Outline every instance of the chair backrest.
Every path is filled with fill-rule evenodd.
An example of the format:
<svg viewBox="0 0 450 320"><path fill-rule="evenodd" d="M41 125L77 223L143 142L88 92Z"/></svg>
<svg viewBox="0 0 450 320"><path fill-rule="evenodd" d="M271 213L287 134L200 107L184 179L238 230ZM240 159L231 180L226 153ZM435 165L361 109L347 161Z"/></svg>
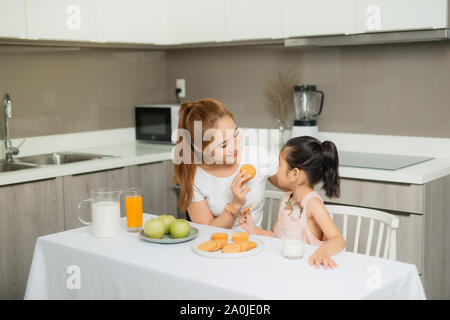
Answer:
<svg viewBox="0 0 450 320"><path fill-rule="evenodd" d="M265 193L265 199L266 197L268 207L267 216L266 230L270 230L272 229L273 211L273 207L274 201L278 201L282 199L285 193L281 191L266 190Z"/></svg>
<svg viewBox="0 0 450 320"><path fill-rule="evenodd" d="M357 217L356 230L355 230L353 246L353 252L357 253L359 247L361 226L362 218L369 219L369 227L364 254L369 255L372 247L372 241L375 222L379 222L378 234L375 251L375 256L380 257L383 238L384 237L384 242L383 257L392 260L396 260L396 231L399 225L399 219L395 216L386 212L378 210L351 206L337 205L326 205L329 214L332 219L335 220L335 215L343 215L343 220L341 232L347 242L348 220L349 215ZM383 231L386 225L386 232Z"/></svg>
<svg viewBox="0 0 450 320"><path fill-rule="evenodd" d="M374 256L380 257L382 244L384 239L383 258L387 258L391 260L396 260L396 230L398 229L399 219L395 216L386 212L378 210L351 206L337 205L325 205L330 216L334 221L335 215L343 215L343 222L341 228L338 226L344 237L347 243L348 224L349 216L357 217L353 246L353 252L358 253L361 232L362 218L369 219L369 229L367 234L366 243L364 254L369 255L372 247L372 239L374 234L375 222L379 222L378 230L378 234ZM285 193L281 191L267 190L265 192L266 202L268 207L267 212L266 230L272 230L273 208L274 201L278 201L282 199ZM384 230L386 226L386 231Z"/></svg>

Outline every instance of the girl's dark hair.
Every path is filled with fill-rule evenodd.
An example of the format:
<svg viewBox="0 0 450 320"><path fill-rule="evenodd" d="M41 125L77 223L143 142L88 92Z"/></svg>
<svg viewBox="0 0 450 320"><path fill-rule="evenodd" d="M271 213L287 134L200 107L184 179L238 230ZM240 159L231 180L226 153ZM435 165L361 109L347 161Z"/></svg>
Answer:
<svg viewBox="0 0 450 320"><path fill-rule="evenodd" d="M293 137L286 143L283 149L287 151L286 161L291 169L297 168L305 172L311 185L313 186L320 181L323 181L323 186L326 196L330 198L335 197L339 197L340 193L340 179L338 171L339 162L337 149L334 143L330 141L325 141L322 143L316 138L308 136Z"/></svg>

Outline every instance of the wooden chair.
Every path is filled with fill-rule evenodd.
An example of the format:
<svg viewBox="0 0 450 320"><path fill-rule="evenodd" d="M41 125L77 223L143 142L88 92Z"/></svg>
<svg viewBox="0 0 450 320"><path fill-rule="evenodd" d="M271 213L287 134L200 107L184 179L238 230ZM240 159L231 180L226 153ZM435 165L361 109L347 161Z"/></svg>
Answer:
<svg viewBox="0 0 450 320"><path fill-rule="evenodd" d="M353 245L353 252L358 253L362 217L369 219L369 230L367 236L367 240L364 254L370 255L375 223L379 221L378 234L375 251L375 256L380 257L383 238L385 236L384 243L383 258L386 258L390 260L396 260L396 234L399 224L399 219L395 216L386 212L378 210L351 206L337 205L325 205L330 216L334 221L335 215L343 215L343 222L341 231L346 241L347 241L348 216L353 216L357 217L356 228ZM384 234L385 225L388 228Z"/></svg>
<svg viewBox="0 0 450 320"><path fill-rule="evenodd" d="M348 220L349 216L353 216L357 218L354 236L353 249L354 254L358 252L362 219L363 218L369 219L369 227L364 254L369 255L372 247L372 240L374 232L375 223L379 222L378 230L378 234L375 251L375 256L380 258L382 244L384 239L383 258L387 258L391 260L396 260L396 234L399 224L399 219L393 215L383 211L365 208L351 206L337 205L325 205L331 217L334 220L335 215L343 215L343 222L341 227L337 225L347 242L348 224ZM266 217L267 215L266 229L271 231L272 227L274 201L280 201L284 195L285 192L269 190L265 190L265 196L268 207ZM387 230L384 232L385 226Z"/></svg>

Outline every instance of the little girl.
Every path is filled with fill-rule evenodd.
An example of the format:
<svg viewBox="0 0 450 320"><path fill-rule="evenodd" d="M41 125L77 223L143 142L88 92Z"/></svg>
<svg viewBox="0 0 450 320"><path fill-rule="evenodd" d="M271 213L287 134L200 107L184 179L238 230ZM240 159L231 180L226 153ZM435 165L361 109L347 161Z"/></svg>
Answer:
<svg viewBox="0 0 450 320"><path fill-rule="evenodd" d="M240 226L249 233L268 236L281 237L282 229L304 229L305 243L320 246L309 258L310 265L314 265L318 268L322 264L325 269L337 267L336 262L330 257L345 248L345 240L328 213L321 197L312 187L321 180L327 197L339 197L340 191L340 178L338 172L338 154L335 144L329 141L321 142L313 137L302 136L290 139L280 151L278 172L276 176L279 186L292 190L285 194L281 202L277 219L271 231L256 227L250 214L241 214L239 221Z"/></svg>

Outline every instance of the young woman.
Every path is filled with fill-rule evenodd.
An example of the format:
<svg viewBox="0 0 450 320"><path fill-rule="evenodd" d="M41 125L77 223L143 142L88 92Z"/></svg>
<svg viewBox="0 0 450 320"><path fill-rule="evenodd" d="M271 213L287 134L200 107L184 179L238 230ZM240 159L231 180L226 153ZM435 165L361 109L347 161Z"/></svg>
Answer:
<svg viewBox="0 0 450 320"><path fill-rule="evenodd" d="M274 186L278 187L276 174L278 165L278 158L269 152L263 147L241 145L242 133L238 130L232 113L219 101L212 99L203 99L193 102L185 102L180 105L178 132L178 142L175 148L174 165L176 179L181 188L180 198L178 204L181 211L187 211L192 222L233 229L243 231L238 222L237 218L240 212L251 205L251 214L256 225L261 226L265 196L266 183L268 179ZM250 164L256 168L256 174L251 180L248 173L240 171L241 166L246 163ZM215 138L208 139L211 135Z"/></svg>

